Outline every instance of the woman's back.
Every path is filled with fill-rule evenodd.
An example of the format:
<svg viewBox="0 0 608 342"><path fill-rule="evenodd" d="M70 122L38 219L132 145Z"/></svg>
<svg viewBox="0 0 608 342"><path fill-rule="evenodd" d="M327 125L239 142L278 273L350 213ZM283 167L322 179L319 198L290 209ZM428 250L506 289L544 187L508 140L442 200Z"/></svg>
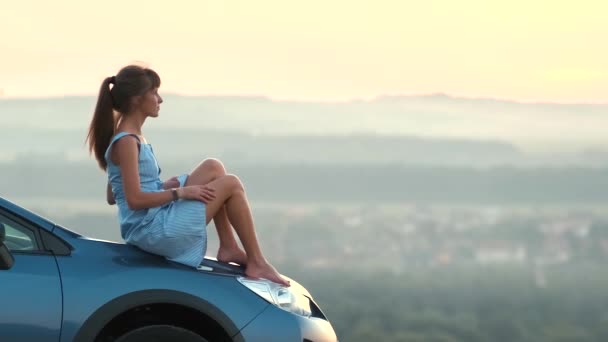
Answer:
<svg viewBox="0 0 608 342"><path fill-rule="evenodd" d="M119 208L119 218L121 229L121 234L123 239L127 240L129 235L138 227L143 226L153 218L159 208L152 208L136 210L131 210L127 204L121 174L120 167L112 162L111 155L111 149L115 142L124 137L130 135L135 137L138 141L139 152L138 163L141 191L148 192L152 192L163 191L160 176L160 169L150 144L141 143L137 135L125 132L118 132L112 139L105 154L105 158L108 166L107 170L109 182L116 202Z"/></svg>

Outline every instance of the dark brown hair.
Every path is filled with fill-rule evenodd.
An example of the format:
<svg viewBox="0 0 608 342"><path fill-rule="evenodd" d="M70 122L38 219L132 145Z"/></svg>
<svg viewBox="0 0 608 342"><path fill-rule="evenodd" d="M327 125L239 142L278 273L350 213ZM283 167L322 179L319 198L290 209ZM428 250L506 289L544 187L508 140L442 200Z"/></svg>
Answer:
<svg viewBox="0 0 608 342"><path fill-rule="evenodd" d="M144 95L148 90L160 87L160 78L156 72L150 69L135 65L129 65L121 69L116 76L108 77L103 81L99 91L97 102L86 140L89 146L89 152L94 154L99 165L104 171L108 167L104 155L114 134L118 123L121 117L130 114L133 104L132 97Z"/></svg>

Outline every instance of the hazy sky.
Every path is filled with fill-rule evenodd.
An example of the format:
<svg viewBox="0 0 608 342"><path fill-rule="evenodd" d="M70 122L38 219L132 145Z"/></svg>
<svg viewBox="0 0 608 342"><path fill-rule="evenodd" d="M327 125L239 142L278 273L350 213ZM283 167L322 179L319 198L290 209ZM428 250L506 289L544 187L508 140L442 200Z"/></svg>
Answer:
<svg viewBox="0 0 608 342"><path fill-rule="evenodd" d="M608 76L608 3L604 0L591 1L519 0L430 0L420 1L394 0L317 0L295 1L286 0L146 1L88 1L76 0L28 1L0 0L0 93L6 97L95 94L104 76L114 75L121 66L134 61L143 61L160 73L163 81L162 91L206 95L264 95L278 99L319 100L342 100L373 97L384 94L414 94L442 92L466 97L491 97L524 101L584 102L607 102Z"/></svg>

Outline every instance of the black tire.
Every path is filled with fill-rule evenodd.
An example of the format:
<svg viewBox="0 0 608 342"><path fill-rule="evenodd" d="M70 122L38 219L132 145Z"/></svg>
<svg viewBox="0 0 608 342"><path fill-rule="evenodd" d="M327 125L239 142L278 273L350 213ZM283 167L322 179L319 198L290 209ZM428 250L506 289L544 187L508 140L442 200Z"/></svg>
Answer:
<svg viewBox="0 0 608 342"><path fill-rule="evenodd" d="M115 342L174 342L178 341L189 342L208 342L206 339L191 331L180 327L168 325L149 325L132 330L119 337Z"/></svg>

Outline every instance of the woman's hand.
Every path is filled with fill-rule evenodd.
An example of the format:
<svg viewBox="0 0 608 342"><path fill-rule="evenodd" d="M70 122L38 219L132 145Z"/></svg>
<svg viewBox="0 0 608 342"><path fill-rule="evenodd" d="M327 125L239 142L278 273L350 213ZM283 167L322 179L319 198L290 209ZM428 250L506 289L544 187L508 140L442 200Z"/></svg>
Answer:
<svg viewBox="0 0 608 342"><path fill-rule="evenodd" d="M215 190L205 185L195 185L191 186L188 186L177 189L179 199L197 200L205 203L206 204L216 198L214 192Z"/></svg>
<svg viewBox="0 0 608 342"><path fill-rule="evenodd" d="M173 188L177 188L180 187L180 183L177 178L178 177L171 177L171 178L164 182L162 186L163 189L165 190Z"/></svg>

